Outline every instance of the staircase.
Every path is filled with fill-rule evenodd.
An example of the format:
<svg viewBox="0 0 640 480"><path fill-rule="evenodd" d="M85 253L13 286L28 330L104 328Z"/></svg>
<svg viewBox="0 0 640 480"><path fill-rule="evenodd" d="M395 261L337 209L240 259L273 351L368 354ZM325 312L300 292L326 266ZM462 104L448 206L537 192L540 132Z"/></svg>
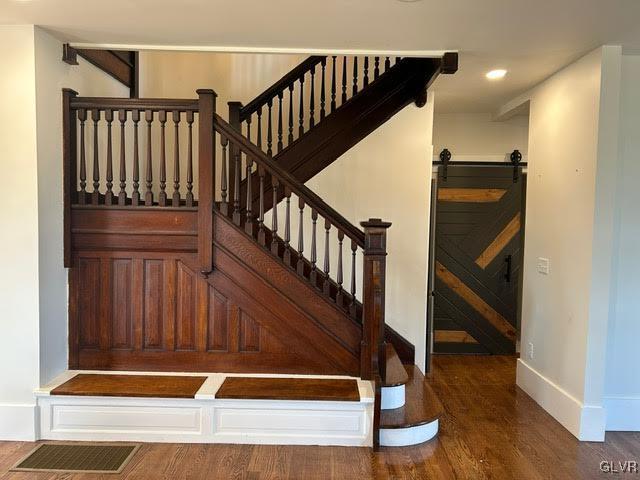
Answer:
<svg viewBox="0 0 640 480"><path fill-rule="evenodd" d="M341 94L337 90L336 57L311 57L246 107L231 103L229 123L216 113L216 94L210 90L198 90L198 100L86 98L66 89L63 96L64 162L65 266L70 267L69 369L332 375L349 376L372 382L375 398L371 413L373 446L404 445L425 441L435 435L441 407L416 367L401 363L413 364L412 346L384 323L387 222L373 218L355 226L303 184L411 101L424 102L425 90L437 73L456 70L451 55L440 59L372 60L364 58L360 85L357 59L353 58L353 83L348 97L344 58ZM293 95L299 98L298 137L293 135ZM325 74L330 63L331 89L326 89ZM308 97L304 92L305 76L310 76ZM318 91L315 69L321 71ZM316 122L316 97L320 111Z"/></svg>
<svg viewBox="0 0 640 480"><path fill-rule="evenodd" d="M420 107L425 106L427 89L440 73L453 75L457 70L457 54L447 53L442 58L378 57L361 57L311 56L245 106L238 102L229 102L229 122L295 178L304 183L323 170L360 141L409 104L414 103ZM254 199L257 203L256 187L258 180L255 174L252 178ZM266 199L265 208L270 209L272 199ZM246 190L246 181L240 186Z"/></svg>

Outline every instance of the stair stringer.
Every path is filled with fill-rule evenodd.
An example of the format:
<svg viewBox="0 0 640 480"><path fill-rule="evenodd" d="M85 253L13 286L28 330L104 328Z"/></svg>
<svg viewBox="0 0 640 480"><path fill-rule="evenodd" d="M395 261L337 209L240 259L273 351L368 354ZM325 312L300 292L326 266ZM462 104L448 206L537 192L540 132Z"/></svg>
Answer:
<svg viewBox="0 0 640 480"><path fill-rule="evenodd" d="M290 373L308 373L359 376L362 327L330 302L290 268L238 228L226 217L216 211L214 221L214 271L207 279L208 283L228 296L291 351L304 360L307 364L293 361L282 366L279 371Z"/></svg>

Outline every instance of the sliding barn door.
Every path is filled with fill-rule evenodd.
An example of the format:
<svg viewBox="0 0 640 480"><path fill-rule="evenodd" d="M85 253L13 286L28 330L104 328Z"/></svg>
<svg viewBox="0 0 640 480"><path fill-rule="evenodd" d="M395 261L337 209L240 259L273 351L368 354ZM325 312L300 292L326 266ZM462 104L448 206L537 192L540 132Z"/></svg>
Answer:
<svg viewBox="0 0 640 480"><path fill-rule="evenodd" d="M515 352L519 310L519 289L522 254L524 180L522 173L509 166L451 166L439 168L436 210L435 261L434 270L433 353L481 353L502 354Z"/></svg>

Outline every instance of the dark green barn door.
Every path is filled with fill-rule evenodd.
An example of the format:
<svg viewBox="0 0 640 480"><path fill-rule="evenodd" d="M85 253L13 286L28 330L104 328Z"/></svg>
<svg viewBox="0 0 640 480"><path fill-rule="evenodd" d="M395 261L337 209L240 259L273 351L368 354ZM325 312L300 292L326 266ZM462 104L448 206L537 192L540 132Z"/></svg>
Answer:
<svg viewBox="0 0 640 480"><path fill-rule="evenodd" d="M520 272L522 264L523 202L525 181L520 171L514 178L514 166L456 166L448 165L444 178L443 167L439 167L436 209L433 326L433 353L483 353L502 354L515 352L519 310L518 303Z"/></svg>

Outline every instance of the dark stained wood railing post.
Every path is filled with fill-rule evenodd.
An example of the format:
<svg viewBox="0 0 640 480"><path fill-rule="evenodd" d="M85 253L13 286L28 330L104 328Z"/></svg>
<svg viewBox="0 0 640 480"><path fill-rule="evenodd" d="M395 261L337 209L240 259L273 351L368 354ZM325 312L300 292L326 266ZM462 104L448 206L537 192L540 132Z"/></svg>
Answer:
<svg viewBox="0 0 640 480"><path fill-rule="evenodd" d="M64 243L63 252L64 267L69 268L72 266L71 243L71 206L75 200L77 189L77 138L76 111L71 109L71 100L77 96L77 92L73 90L64 88L62 92L63 114L63 211Z"/></svg>
<svg viewBox="0 0 640 480"><path fill-rule="evenodd" d="M198 95L199 137L198 165L199 179L198 210L198 250L201 273L206 276L213 270L213 214L214 192L215 166L214 130L213 125L216 108L216 93L212 90L200 89L196 91Z"/></svg>
<svg viewBox="0 0 640 480"><path fill-rule="evenodd" d="M373 218L361 223L365 236L363 259L363 291L362 302L363 308L362 325L363 329L361 347L361 375L363 379L373 380L375 393L373 427L373 446L376 451L379 447L380 422L381 410L381 385L386 376L386 344L384 339L385 325L385 287L386 265L386 242L387 230L392 224Z"/></svg>
<svg viewBox="0 0 640 480"><path fill-rule="evenodd" d="M363 291L362 295L363 315L363 334L361 346L361 377L371 381L378 373L383 380L385 376L385 344L384 340L385 318L385 291L386 253L386 240L387 230L392 224L378 219L370 219L360 224L364 228L365 238L365 243L363 255Z"/></svg>
<svg viewBox="0 0 640 480"><path fill-rule="evenodd" d="M228 196L232 204L233 202L236 182L235 181L235 174L236 176L234 161L241 155L238 148L232 141L229 146L229 158L228 181ZM229 124L240 133L242 133L241 126L241 111L244 105L240 102L233 101L228 102L229 114Z"/></svg>

